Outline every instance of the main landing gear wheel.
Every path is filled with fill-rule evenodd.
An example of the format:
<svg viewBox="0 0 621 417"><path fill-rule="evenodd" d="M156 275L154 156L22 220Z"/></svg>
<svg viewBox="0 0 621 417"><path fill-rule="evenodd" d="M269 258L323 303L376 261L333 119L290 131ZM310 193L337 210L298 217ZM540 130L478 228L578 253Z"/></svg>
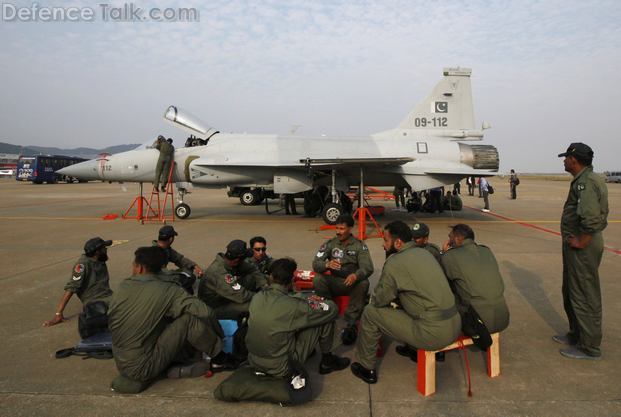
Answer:
<svg viewBox="0 0 621 417"><path fill-rule="evenodd" d="M343 207L339 204L333 203L329 203L324 206L322 213L322 217L325 223L331 225L335 225L338 218L343 212Z"/></svg>
<svg viewBox="0 0 621 417"><path fill-rule="evenodd" d="M242 205L249 206L260 204L260 203L262 199L261 198L260 191L255 189L256 190L247 190L241 193L240 196L240 201Z"/></svg>
<svg viewBox="0 0 621 417"><path fill-rule="evenodd" d="M184 203L179 203L175 208L175 215L180 219L185 219L189 217L191 212L190 206Z"/></svg>

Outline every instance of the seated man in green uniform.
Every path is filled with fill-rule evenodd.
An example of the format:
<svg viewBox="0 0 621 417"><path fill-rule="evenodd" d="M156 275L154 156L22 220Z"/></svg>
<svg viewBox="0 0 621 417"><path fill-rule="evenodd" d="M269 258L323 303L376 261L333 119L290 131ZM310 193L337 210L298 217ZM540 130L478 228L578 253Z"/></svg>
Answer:
<svg viewBox="0 0 621 417"><path fill-rule="evenodd" d="M448 191L445 196L443 200L443 204L444 210L460 211L463 207L463 203L461 199L456 190L451 191L453 192Z"/></svg>
<svg viewBox="0 0 621 417"><path fill-rule="evenodd" d="M289 391L294 391L291 386L294 382L296 375L305 374L302 365L319 345L322 355L318 370L321 375L344 369L349 365L349 359L339 357L331 353L338 343L335 333L338 309L334 302L314 295L307 299L291 294L293 274L297 267L296 261L284 257L273 262L270 278L270 285L256 294L250 304L250 315L246 340L248 351L248 362L251 370L242 368L216 389L216 398L227 401L256 400L276 402L291 402ZM299 389L304 388L309 389L310 380L307 375L297 379Z"/></svg>
<svg viewBox="0 0 621 417"><path fill-rule="evenodd" d="M436 245L429 242L429 229L427 225L423 223L415 223L412 227L412 236L416 246L425 249L431 253L439 263L441 254L440 248Z"/></svg>
<svg viewBox="0 0 621 417"><path fill-rule="evenodd" d="M370 302L365 308L362 315L360 336L357 345L358 362L354 362L351 366L353 374L369 384L376 383L378 378L375 368L378 340L384 334L398 341L427 350L438 350L454 342L461 330L461 320L455 305L455 300L441 267L430 253L414 244L410 227L401 221L395 221L385 226L384 248L388 256Z"/></svg>
<svg viewBox="0 0 621 417"><path fill-rule="evenodd" d="M58 305L54 318L44 322L44 326L52 326L62 322L65 320L63 313L66 306L75 292L85 308L91 302L102 301L107 304L112 295L112 291L109 286L109 276L106 261L108 260L107 247L113 245L111 240L105 241L99 237L88 239L84 246L84 252L79 259L73 266L71 277L65 286L65 291Z"/></svg>
<svg viewBox="0 0 621 417"><path fill-rule="evenodd" d="M198 297L214 310L218 319L237 320L240 314L248 312L250 301L256 292L267 284L266 276L260 272L254 264L248 259L248 250L244 241L234 240L227 245L226 252L218 254L213 262L206 270L198 288Z"/></svg>
<svg viewBox="0 0 621 417"><path fill-rule="evenodd" d="M449 241L445 243L445 251L442 256L441 262L452 289L455 294L459 312L463 316L470 304L481 318L490 333L495 333L503 330L509 325L509 312L504 297L504 285L495 256L488 247L475 243L475 235L472 229L464 224L457 224L451 228L449 235Z"/></svg>
<svg viewBox="0 0 621 417"><path fill-rule="evenodd" d="M265 238L261 236L256 236L250 239L249 245L252 250L252 256L250 260L256 265L260 272L268 276L269 274L269 269L274 260L273 258L266 253L267 249L267 243Z"/></svg>
<svg viewBox="0 0 621 417"><path fill-rule="evenodd" d="M357 334L356 322L361 316L369 286L368 279L374 271L372 260L367 245L350 234L355 221L350 214L345 214L338 217L336 224L336 236L321 246L318 250L313 262L313 270L317 273L314 279L314 288L317 295L325 298L332 299L336 296L350 296L349 304L344 314L347 325L342 336L344 344L349 345L355 342Z"/></svg>
<svg viewBox="0 0 621 417"><path fill-rule="evenodd" d="M209 368L209 364L200 357L202 351L211 357L212 366L214 370L222 369L230 358L221 351L223 333L212 309L196 298L186 293L176 282L167 279L167 275L160 273L167 256L161 248L151 246L136 249L132 270L133 275L122 282L112 299L109 312L109 326L112 336L114 357L120 376L113 381L112 388L120 393L134 393L142 391L166 370L168 378L196 377L204 374ZM181 365L171 365L179 361L186 362Z"/></svg>
<svg viewBox="0 0 621 417"><path fill-rule="evenodd" d="M158 235L158 239L153 241L153 246L158 246L163 249L166 255L166 263L163 270L165 272L171 272L178 280L182 287L191 294L193 294L193 286L196 279L201 277L203 272L199 265L195 262L184 256L171 247L175 239L178 234L171 225L165 225L159 229ZM180 269L176 271L169 271L165 269L168 263L173 263Z"/></svg>

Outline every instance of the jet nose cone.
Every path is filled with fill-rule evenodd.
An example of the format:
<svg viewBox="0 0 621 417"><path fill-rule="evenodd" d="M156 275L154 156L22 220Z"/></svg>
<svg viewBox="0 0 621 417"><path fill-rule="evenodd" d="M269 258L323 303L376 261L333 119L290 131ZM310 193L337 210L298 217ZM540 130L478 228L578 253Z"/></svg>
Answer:
<svg viewBox="0 0 621 417"><path fill-rule="evenodd" d="M100 179L98 171L98 164L96 160L91 160L68 166L57 171L59 174L74 177L80 180L95 180Z"/></svg>

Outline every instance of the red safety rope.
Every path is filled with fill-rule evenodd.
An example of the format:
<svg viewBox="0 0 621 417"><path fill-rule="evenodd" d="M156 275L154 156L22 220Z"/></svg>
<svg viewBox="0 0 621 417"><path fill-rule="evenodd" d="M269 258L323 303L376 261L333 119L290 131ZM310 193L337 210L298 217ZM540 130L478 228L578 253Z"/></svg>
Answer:
<svg viewBox="0 0 621 417"><path fill-rule="evenodd" d="M460 349L463 351L465 360L467 375L468 383L468 396L471 397L473 396L471 388L471 375L469 361L466 348L462 340L459 340L458 342L459 346L459 350Z"/></svg>

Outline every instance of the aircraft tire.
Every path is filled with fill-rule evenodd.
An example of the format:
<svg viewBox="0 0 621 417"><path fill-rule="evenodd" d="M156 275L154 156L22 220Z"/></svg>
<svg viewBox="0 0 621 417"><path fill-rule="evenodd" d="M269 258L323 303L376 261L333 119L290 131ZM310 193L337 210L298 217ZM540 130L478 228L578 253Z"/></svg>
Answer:
<svg viewBox="0 0 621 417"><path fill-rule="evenodd" d="M256 190L246 190L240 193L240 202L242 205L249 206L260 204L261 197L260 192L261 191L254 189Z"/></svg>
<svg viewBox="0 0 621 417"><path fill-rule="evenodd" d="M190 206L184 203L180 203L182 204L178 204L175 208L175 214L177 218L181 219L185 219L189 217L191 212Z"/></svg>
<svg viewBox="0 0 621 417"><path fill-rule="evenodd" d="M325 223L331 225L335 225L337 219L343 212L343 207L339 204L333 203L329 203L324 206L322 213L322 217Z"/></svg>

